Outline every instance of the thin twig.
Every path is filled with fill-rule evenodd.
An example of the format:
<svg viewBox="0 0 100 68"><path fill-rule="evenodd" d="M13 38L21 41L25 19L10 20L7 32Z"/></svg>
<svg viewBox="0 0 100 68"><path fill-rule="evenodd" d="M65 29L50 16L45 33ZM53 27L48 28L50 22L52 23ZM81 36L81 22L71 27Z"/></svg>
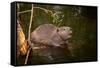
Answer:
<svg viewBox="0 0 100 68"><path fill-rule="evenodd" d="M27 64L28 59L30 51L31 51L31 47L30 47L27 52L26 59L25 60L25 64Z"/></svg>
<svg viewBox="0 0 100 68"><path fill-rule="evenodd" d="M25 64L27 64L28 59L30 51L32 47L30 39L30 35L32 22L33 16L33 3L32 5L31 14L29 27L28 38L28 42L30 46L29 51L28 49L27 55L25 60Z"/></svg>
<svg viewBox="0 0 100 68"><path fill-rule="evenodd" d="M17 11L20 12L19 9L20 11L20 5L21 4L17 3Z"/></svg>
<svg viewBox="0 0 100 68"><path fill-rule="evenodd" d="M17 17L19 18L19 13L18 12L20 12L20 5L21 4L17 3Z"/></svg>
<svg viewBox="0 0 100 68"><path fill-rule="evenodd" d="M44 9L46 8L38 7L32 7L35 9L40 9L46 12L46 13L49 12L52 14L54 13L50 10ZM24 11L18 12L18 14L23 14L24 13L31 12L31 10L28 10Z"/></svg>
<svg viewBox="0 0 100 68"><path fill-rule="evenodd" d="M28 37L28 41L30 41L30 35L32 22L33 16L33 5L32 3L32 7L30 20L29 28Z"/></svg>
<svg viewBox="0 0 100 68"><path fill-rule="evenodd" d="M18 12L18 14L27 13L27 12L31 12L31 10L28 10L24 11Z"/></svg>

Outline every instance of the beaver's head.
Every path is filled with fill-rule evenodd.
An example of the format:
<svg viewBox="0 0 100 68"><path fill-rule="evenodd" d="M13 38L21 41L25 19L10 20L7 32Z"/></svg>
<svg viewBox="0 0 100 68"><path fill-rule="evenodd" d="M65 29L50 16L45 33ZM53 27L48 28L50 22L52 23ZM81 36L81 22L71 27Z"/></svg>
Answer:
<svg viewBox="0 0 100 68"><path fill-rule="evenodd" d="M72 37L71 33L72 35L72 28L64 26L59 28L58 27L57 31L60 36L63 40L66 40Z"/></svg>

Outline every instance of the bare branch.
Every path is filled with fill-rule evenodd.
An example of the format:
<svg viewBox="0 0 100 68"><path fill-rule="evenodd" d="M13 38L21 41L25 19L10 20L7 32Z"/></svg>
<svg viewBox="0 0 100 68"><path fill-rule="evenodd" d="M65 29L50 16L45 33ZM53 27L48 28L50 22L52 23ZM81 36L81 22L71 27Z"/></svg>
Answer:
<svg viewBox="0 0 100 68"><path fill-rule="evenodd" d="M31 12L31 10L28 10L24 11L18 12L18 14L27 13L27 12Z"/></svg>
<svg viewBox="0 0 100 68"><path fill-rule="evenodd" d="M32 6L31 13L29 26L28 38L28 42L30 46L29 51L28 49L27 55L25 60L25 64L27 64L28 59L30 51L32 47L30 39L31 28L33 16L33 3Z"/></svg>
<svg viewBox="0 0 100 68"><path fill-rule="evenodd" d="M25 58L25 63L23 64L27 64L28 59L30 51L31 51L31 47L30 47L27 52L26 59Z"/></svg>
<svg viewBox="0 0 100 68"><path fill-rule="evenodd" d="M49 12L52 14L54 13L50 10L40 7L32 7L35 9L40 9L46 12L46 13ZM27 12L31 12L31 10L28 10L24 11L18 12L18 14L27 13Z"/></svg>
<svg viewBox="0 0 100 68"><path fill-rule="evenodd" d="M28 41L30 41L30 35L32 22L33 16L33 3L32 5L31 14L29 27L28 37Z"/></svg>
<svg viewBox="0 0 100 68"><path fill-rule="evenodd" d="M20 9L20 4L18 3L17 2L18 13Z"/></svg>

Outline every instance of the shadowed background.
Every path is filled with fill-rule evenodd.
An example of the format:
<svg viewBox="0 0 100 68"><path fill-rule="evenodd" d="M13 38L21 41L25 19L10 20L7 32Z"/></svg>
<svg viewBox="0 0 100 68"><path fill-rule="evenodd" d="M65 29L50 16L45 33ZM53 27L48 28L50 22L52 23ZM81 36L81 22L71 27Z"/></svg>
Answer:
<svg viewBox="0 0 100 68"><path fill-rule="evenodd" d="M34 9L34 14L32 26L31 32L37 27L42 24L49 23L53 24L57 26L67 26L71 27L73 32L72 37L69 41L68 49L70 50L65 49L63 50L56 49L56 53L60 52L58 53L61 53L53 56L55 58L63 55L64 59L62 60L68 60L71 58L66 59L65 57L66 57L65 53L70 51L71 55L72 61L83 61L96 60L97 58L97 7L81 6L76 6L70 5L72 6L65 5L67 6L61 5L50 5L38 4L34 4L34 7L41 7L52 11L56 14L52 17L50 13L46 13L42 10L38 9ZM26 38L28 37L28 30L30 18L31 13L29 11L28 13L20 14L20 16L22 23L20 23L22 27L25 34ZM42 60L42 59L46 59L47 58L37 59L42 57L35 55L37 56L33 56L31 57L30 55L30 58L28 62L30 63L28 64L36 64ZM19 3L20 5L20 10L18 11L22 12L20 11L30 10L31 8L31 4ZM21 64L21 61L18 63ZM48 58L47 59L48 61Z"/></svg>

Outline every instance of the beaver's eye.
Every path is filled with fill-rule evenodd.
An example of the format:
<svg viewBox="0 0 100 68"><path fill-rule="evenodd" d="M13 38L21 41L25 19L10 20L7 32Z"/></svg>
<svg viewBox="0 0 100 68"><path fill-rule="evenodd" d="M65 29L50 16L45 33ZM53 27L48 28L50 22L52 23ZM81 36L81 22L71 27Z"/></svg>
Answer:
<svg viewBox="0 0 100 68"><path fill-rule="evenodd" d="M65 30L64 28L63 30Z"/></svg>

